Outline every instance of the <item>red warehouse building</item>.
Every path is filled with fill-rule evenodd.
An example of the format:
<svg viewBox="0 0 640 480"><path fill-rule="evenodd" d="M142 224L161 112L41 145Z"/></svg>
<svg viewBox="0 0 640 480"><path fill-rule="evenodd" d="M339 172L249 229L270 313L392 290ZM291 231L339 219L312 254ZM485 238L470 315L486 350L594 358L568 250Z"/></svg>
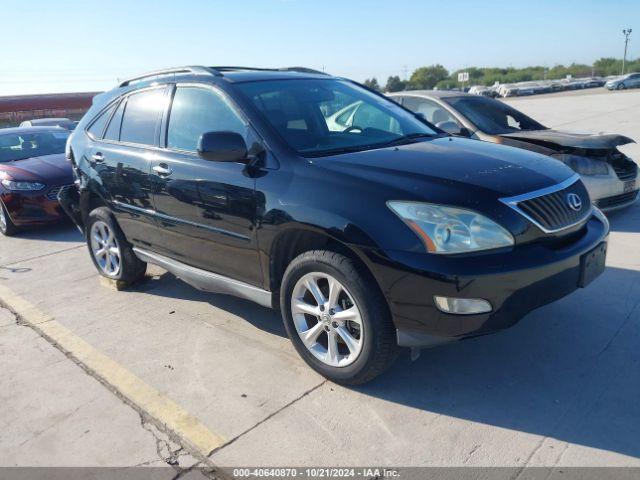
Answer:
<svg viewBox="0 0 640 480"><path fill-rule="evenodd" d="M91 106L93 97L101 92L85 92L83 93L47 94L33 95L11 96L0 97L0 127L18 126L22 121L48 117L64 117L78 121Z"/></svg>

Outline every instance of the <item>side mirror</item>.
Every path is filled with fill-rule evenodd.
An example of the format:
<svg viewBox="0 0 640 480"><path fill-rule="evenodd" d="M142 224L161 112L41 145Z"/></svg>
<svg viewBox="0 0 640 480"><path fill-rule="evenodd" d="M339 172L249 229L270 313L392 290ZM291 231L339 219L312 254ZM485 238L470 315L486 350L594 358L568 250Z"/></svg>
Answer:
<svg viewBox="0 0 640 480"><path fill-rule="evenodd" d="M243 137L238 133L226 131L219 131L215 132L207 132L202 134L198 141L197 150L200 157L208 161L231 162L246 162L248 157L247 147Z"/></svg>

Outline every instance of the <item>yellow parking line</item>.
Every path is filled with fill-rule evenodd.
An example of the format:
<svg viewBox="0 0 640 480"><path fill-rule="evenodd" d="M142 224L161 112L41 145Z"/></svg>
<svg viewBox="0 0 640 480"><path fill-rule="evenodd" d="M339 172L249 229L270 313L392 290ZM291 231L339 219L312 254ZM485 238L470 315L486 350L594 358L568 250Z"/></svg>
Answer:
<svg viewBox="0 0 640 480"><path fill-rule="evenodd" d="M19 317L21 321L33 328L67 354L80 363L94 375L113 388L116 392L177 435L195 450L206 456L227 442L223 437L211 431L196 418L179 405L165 396L119 364L93 347L88 343L32 304L3 285L0 285L0 301Z"/></svg>

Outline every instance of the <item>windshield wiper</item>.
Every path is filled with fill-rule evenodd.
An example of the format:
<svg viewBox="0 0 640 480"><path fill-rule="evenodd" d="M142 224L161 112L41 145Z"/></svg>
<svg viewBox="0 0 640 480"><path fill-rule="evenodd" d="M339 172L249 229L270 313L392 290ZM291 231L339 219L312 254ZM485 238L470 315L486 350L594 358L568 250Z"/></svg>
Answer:
<svg viewBox="0 0 640 480"><path fill-rule="evenodd" d="M420 138L430 138L437 137L437 134L419 133L413 133L398 137L389 141L371 144L347 146L333 149L309 152L302 152L304 156L311 157L318 157L346 153L350 153L374 149L387 147L399 144L404 144Z"/></svg>
<svg viewBox="0 0 640 480"><path fill-rule="evenodd" d="M394 139L388 142L378 144L378 146L383 147L406 144L412 142L410 141L416 140L422 138L432 138L437 136L437 134L421 133L413 133L404 135Z"/></svg>
<svg viewBox="0 0 640 480"><path fill-rule="evenodd" d="M351 153L368 150L368 149L375 148L379 145L376 144L374 145L362 145L343 147L325 150L314 151L308 152L301 152L303 156L310 157L315 157L328 156L338 154L347 153Z"/></svg>

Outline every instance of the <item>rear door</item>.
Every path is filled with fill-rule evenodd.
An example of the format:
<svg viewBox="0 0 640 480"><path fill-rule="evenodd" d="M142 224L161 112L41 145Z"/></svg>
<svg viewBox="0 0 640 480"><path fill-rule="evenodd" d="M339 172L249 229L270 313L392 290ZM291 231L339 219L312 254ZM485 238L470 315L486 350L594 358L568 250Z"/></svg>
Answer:
<svg viewBox="0 0 640 480"><path fill-rule="evenodd" d="M203 133L211 131L230 131L242 134L249 147L255 142L257 137L238 111L220 91L210 85L180 85L174 90L168 118L163 124L162 149L153 162L154 203L161 232L159 239L162 252L184 263L252 284L261 285L262 275L259 263L255 230L256 218L255 180L247 171L246 165L239 163L205 161L197 153L197 141Z"/></svg>
<svg viewBox="0 0 640 480"><path fill-rule="evenodd" d="M103 138L95 143L91 153L90 160L100 180L98 187L102 192L104 198L109 202L119 224L129 241L136 245L143 246L153 245L158 235L157 225L154 217L152 191L153 185L149 176L157 148L161 115L168 101L166 85L137 91L123 98L115 110L104 133Z"/></svg>

